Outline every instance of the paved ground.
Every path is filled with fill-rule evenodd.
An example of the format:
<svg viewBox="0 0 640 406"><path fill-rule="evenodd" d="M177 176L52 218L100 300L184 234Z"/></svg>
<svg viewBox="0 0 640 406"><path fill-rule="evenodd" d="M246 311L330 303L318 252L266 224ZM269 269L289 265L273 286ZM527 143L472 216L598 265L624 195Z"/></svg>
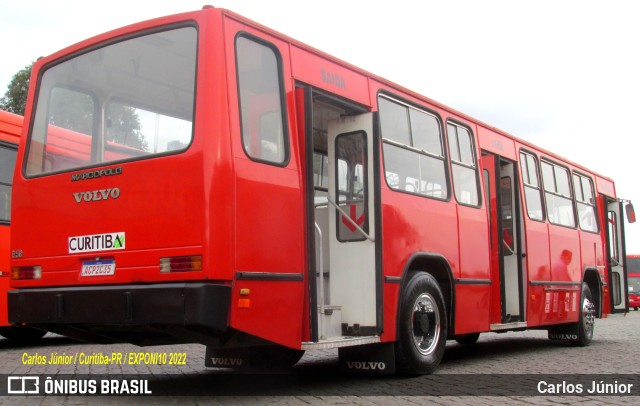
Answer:
<svg viewBox="0 0 640 406"><path fill-rule="evenodd" d="M49 396L0 398L0 405L19 404L127 404L131 402L149 404L248 404L263 403L293 405L355 404L362 405L421 404L425 403L475 405L505 403L521 405L554 404L640 404L640 397L634 396L489 396L481 389L495 386L504 387L505 380L517 383L522 379L513 374L526 374L525 381L559 383L566 377L554 374L595 374L588 379L613 383L614 379L632 376L637 380L640 367L640 312L633 312L626 316L614 316L597 321L595 340L590 347L578 348L547 340L546 331L534 331L497 334L483 334L476 345L466 347L450 341L437 375L418 377L344 375L338 371L336 350L308 352L292 370L271 375L242 375L204 367L205 347L198 345L183 345L140 348L132 345L93 345L74 342L64 337L49 335L36 345L17 345L0 338L0 373L13 375L34 374L66 374L95 376L110 374L150 374L163 382L163 387L169 390L183 389L200 396L190 397L151 396L147 397L109 397ZM102 354L110 357L112 353L121 354L127 360L120 364L102 365L88 357ZM63 364L37 364L44 357L64 356ZM151 354L157 359L137 359L137 365L130 365L133 355L141 352ZM434 393L434 388L441 388L444 396L417 396L427 392ZM174 359L181 365L169 365L173 354L178 354ZM90 365L83 364L81 360L90 361ZM251 396L238 396L247 392Z"/></svg>

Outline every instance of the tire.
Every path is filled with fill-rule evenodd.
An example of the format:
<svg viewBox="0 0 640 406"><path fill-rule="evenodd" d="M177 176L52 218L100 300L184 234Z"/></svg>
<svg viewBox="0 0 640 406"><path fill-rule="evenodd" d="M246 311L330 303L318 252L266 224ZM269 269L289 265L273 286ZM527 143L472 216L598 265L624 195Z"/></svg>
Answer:
<svg viewBox="0 0 640 406"><path fill-rule="evenodd" d="M469 333L471 334L467 334L460 336L456 337L455 339L459 344L468 345L472 345L476 343L479 338L480 334L481 333Z"/></svg>
<svg viewBox="0 0 640 406"><path fill-rule="evenodd" d="M400 301L399 323L398 336L395 346L397 371L402 374L410 375L431 374L436 370L442 359L446 344L448 327L446 307L441 290L436 280L431 275L423 273L416 273L411 277L404 290L404 295Z"/></svg>
<svg viewBox="0 0 640 406"><path fill-rule="evenodd" d="M592 342L595 324L595 319L596 309L593 300L591 291L586 283L582 283L580 312L579 319L576 326L577 338L570 341L571 345L582 347L587 346Z"/></svg>
<svg viewBox="0 0 640 406"><path fill-rule="evenodd" d="M28 327L21 327L9 326L7 327L0 327L0 335L4 337L17 343L28 342L32 342L36 341L40 339L47 333L46 331Z"/></svg>

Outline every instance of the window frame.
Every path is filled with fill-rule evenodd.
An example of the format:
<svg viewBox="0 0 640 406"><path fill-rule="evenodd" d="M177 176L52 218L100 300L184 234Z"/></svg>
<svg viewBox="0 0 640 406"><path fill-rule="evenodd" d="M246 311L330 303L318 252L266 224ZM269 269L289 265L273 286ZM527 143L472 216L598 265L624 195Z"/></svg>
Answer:
<svg viewBox="0 0 640 406"><path fill-rule="evenodd" d="M188 20L174 23L122 35L93 45L85 49L80 50L43 66L38 73L35 91L36 98L34 101L24 155L22 162L21 172L25 179L32 179L65 173L71 173L106 166L111 166L119 164L176 155L186 152L194 142L195 136L198 84L199 63L200 57L200 28L195 20ZM190 141L184 148L165 152L109 161L93 162L85 165L46 172L43 170L38 173L28 174L27 167L31 146L32 135L41 91L43 78L47 71L71 60L104 48L140 38L184 28L193 28L195 32L195 52L193 82L193 96L191 121L192 125ZM77 91L89 95L94 101L95 111L101 111L100 103L95 103L96 95L91 91L67 84L57 84L49 89L47 100L47 109L45 113L48 121L50 110L48 103L53 89L58 88ZM89 135L92 140L90 149L92 158L95 149L100 147L93 139L94 135ZM100 125L99 121L93 123L94 128Z"/></svg>
<svg viewBox="0 0 640 406"><path fill-rule="evenodd" d="M527 216L531 221L535 221L545 223L547 219L546 200L544 197L544 187L542 182L542 178L540 161L536 154L526 149L520 149L518 154L519 160L520 173L522 181L522 192L524 193L525 211L527 212ZM536 174L538 181L538 185L537 188L526 183L524 175L522 171L522 155L531 156L534 160L537 170ZM529 205L527 197L526 188L539 191L538 192L539 199L542 212L542 218L540 219L532 218L529 214ZM531 167L529 168L528 162L524 161L527 167L527 178L530 178Z"/></svg>
<svg viewBox="0 0 640 406"><path fill-rule="evenodd" d="M393 191L438 201L447 202L451 201L452 194L451 190L450 169L447 163L448 158L446 145L444 140L445 136L442 117L436 112L421 105L414 103L396 95L383 91L379 91L376 98L378 113L378 132L380 136L382 151L382 163L384 175L384 181L388 188ZM391 186L387 178L387 160L384 145L385 143L391 146L441 161L443 163L444 175L444 179L446 187L446 197L440 198L411 191ZM432 153L407 145L401 143L389 138L384 138L384 134L382 134L382 116L380 112L379 102L380 98L384 98L389 101L394 102L409 109L414 109L434 117L438 124L441 147L442 156L438 156ZM410 139L412 140L412 136L410 133Z"/></svg>
<svg viewBox="0 0 640 406"><path fill-rule="evenodd" d="M240 142L245 155L252 161L264 164L283 168L288 166L291 160L290 145L290 136L286 98L286 89L284 79L284 70L283 59L279 49L275 44L263 38L250 33L246 31L240 31L236 33L233 44L234 48L235 73L237 97L238 101L238 114L240 130ZM282 135L284 154L281 162L258 158L254 157L248 152L244 142L244 136L242 112L241 83L239 72L239 61L237 48L238 40L242 38L252 41L269 49L273 52L276 62L279 96L279 102L281 113Z"/></svg>
<svg viewBox="0 0 640 406"><path fill-rule="evenodd" d="M547 219L550 224L576 230L579 228L578 219L576 213L575 192L573 188L572 171L566 166L558 163L546 157L540 157L540 170L542 186L544 193L544 201L547 215ZM568 199L571 203L574 224L572 226L552 221L549 215L549 209L546 194L548 193L559 198ZM563 169L566 171L568 179L569 189L571 196L565 196L557 191L558 188L557 183L555 169L556 167ZM542 168L543 163L553 166L554 184L554 190L552 191L546 189L546 185Z"/></svg>
<svg viewBox="0 0 640 406"><path fill-rule="evenodd" d="M351 168L351 163L337 157L339 142L343 138L354 136L362 136L364 159L362 167L363 175L363 214L365 217L365 222L361 227L368 235L370 228L369 197L369 160L368 145L369 141L366 131L362 130L355 131L347 132L338 134L334 140L334 150L336 157L334 165L336 188L335 204L340 206L341 202L348 204L354 203L351 199L341 200L339 186L339 173L340 161L345 162L348 172L355 174L355 168ZM336 214L336 239L341 243L360 242L365 241L367 237L358 231L359 237L351 239L346 238L342 238L340 224L343 216L337 208L333 208ZM350 194L354 193L354 188L353 179L347 178L347 192Z"/></svg>
<svg viewBox="0 0 640 406"><path fill-rule="evenodd" d="M11 204L13 188L13 181L15 170L15 164L12 172L9 178L12 181L9 183L5 183L0 181L0 185L7 186L9 187L9 213L8 211L9 218L5 219L0 217L0 225L9 226L11 223ZM0 148L8 150L11 150L15 152L15 160L17 164L18 145L14 143L8 141L0 140Z"/></svg>
<svg viewBox="0 0 640 406"><path fill-rule="evenodd" d="M587 175L584 173L577 171L572 171L571 175L574 192L575 207L577 218L577 224L580 230L591 233L596 234L600 234L600 224L598 216L597 203L597 199L596 195L595 184L591 176ZM596 230L591 230L583 228L580 221L580 217L579 204L583 204L592 207L595 221ZM586 202L578 199L575 182L575 178L576 176L580 178L580 186L582 194L584 195L584 190L582 185L582 181L586 179L590 184L592 194L589 196L593 199L593 203Z"/></svg>
<svg viewBox="0 0 640 406"><path fill-rule="evenodd" d="M451 167L449 172L451 173L453 194L457 203L461 205L480 209L483 205L483 198L481 188L481 182L479 178L479 167L475 136L471 128L467 125L452 119L448 119L445 124L447 147L449 153L448 155ZM477 205L461 202L456 193L456 183L453 165L474 170L476 182L476 191ZM473 162L472 165L462 162L463 156L460 146L460 142L458 134L458 128L462 128L467 131L469 136L471 157ZM461 160L454 159L451 150L452 147L449 142L449 124L457 129L455 135L456 141L457 153Z"/></svg>

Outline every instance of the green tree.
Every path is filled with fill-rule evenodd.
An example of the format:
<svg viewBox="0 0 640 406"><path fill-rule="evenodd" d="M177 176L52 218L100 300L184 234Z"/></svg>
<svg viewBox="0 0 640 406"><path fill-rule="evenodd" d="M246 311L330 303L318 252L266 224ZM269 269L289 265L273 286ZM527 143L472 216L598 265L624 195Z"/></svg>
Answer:
<svg viewBox="0 0 640 406"><path fill-rule="evenodd" d="M148 144L141 132L141 125L139 117L135 109L131 107L126 106L116 103L111 103L107 112L107 125L106 140L125 145L145 151L149 150Z"/></svg>
<svg viewBox="0 0 640 406"><path fill-rule="evenodd" d="M24 113L28 91L32 65L34 64L32 63L26 66L15 74L14 75L8 86L4 96L0 100L0 108L6 111L21 115L24 115Z"/></svg>
<svg viewBox="0 0 640 406"><path fill-rule="evenodd" d="M61 127L86 134L93 134L95 109L94 100L89 94L67 89L63 87L54 87L50 95L51 99L49 118L49 123ZM148 144L141 132L141 125L136 109L116 103L111 103L108 108L107 129L105 136L106 140L115 142L146 151L149 149ZM0 100L0 108L17 114L24 115L33 61L14 75L4 96Z"/></svg>

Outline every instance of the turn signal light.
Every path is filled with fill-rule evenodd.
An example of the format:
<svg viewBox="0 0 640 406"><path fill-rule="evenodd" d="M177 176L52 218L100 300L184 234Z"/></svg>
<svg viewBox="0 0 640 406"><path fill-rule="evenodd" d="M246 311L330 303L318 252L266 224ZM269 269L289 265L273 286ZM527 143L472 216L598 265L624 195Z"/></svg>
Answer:
<svg viewBox="0 0 640 406"><path fill-rule="evenodd" d="M21 267L13 267L11 276L13 280L30 280L41 279L42 275L42 270L40 266L23 266Z"/></svg>
<svg viewBox="0 0 640 406"><path fill-rule="evenodd" d="M160 258L160 272L162 273L185 272L202 271L202 256L183 256L179 257Z"/></svg>

